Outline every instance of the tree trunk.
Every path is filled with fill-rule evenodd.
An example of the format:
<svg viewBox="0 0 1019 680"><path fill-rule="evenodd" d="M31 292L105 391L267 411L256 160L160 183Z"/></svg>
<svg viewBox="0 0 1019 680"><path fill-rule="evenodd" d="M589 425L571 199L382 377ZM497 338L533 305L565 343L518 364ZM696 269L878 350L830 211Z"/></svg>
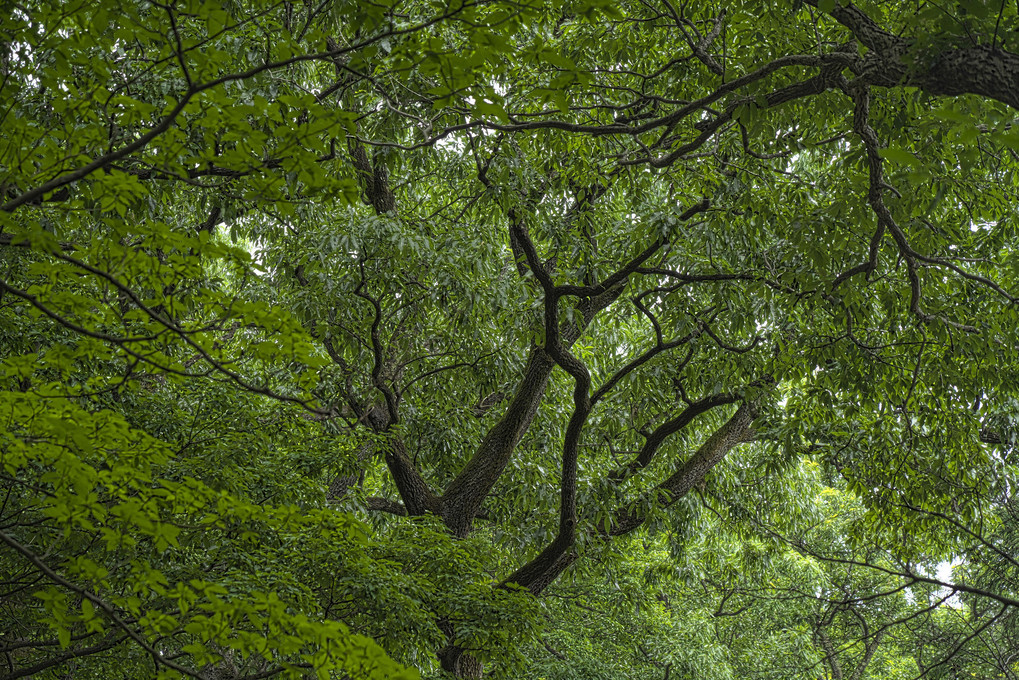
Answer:
<svg viewBox="0 0 1019 680"><path fill-rule="evenodd" d="M437 653L442 669L458 678L481 679L484 673L483 664L477 658L468 653L461 647L455 643L455 631L452 624L447 621L440 621L439 628L447 635L448 645Z"/></svg>

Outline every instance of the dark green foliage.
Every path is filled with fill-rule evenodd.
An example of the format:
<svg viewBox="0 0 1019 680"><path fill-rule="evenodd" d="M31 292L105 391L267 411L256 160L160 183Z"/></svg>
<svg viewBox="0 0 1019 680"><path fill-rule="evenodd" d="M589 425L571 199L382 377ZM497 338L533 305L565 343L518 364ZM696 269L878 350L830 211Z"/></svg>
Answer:
<svg viewBox="0 0 1019 680"><path fill-rule="evenodd" d="M1015 444L1019 378L1015 209L1019 62L1014 5L973 1L947 5L828 1L699 3L647 2L337 2L30 0L0 13L0 632L0 667L12 677L314 677L778 678L1014 675L1015 662L988 651L1015 647Z"/></svg>

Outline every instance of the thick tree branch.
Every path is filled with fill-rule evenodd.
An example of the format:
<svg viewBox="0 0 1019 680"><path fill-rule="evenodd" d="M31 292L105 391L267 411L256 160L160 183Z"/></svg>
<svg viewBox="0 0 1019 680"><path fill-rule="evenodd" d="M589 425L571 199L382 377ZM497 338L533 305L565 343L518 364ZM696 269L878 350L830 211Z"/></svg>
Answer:
<svg viewBox="0 0 1019 680"><path fill-rule="evenodd" d="M371 497L365 500L367 509L402 516L406 516L408 513L406 507L402 504L396 501L380 497Z"/></svg>
<svg viewBox="0 0 1019 680"><path fill-rule="evenodd" d="M613 481L623 481L649 465L664 442L670 437L684 428L698 416L716 407L734 403L739 400L739 396L734 394L720 394L706 397L691 404L679 414L656 428L646 439L644 444L635 459L625 466L609 473L608 478Z"/></svg>
<svg viewBox="0 0 1019 680"><path fill-rule="evenodd" d="M443 519L456 535L466 535L470 528L472 519L509 461L513 451L531 422L539 407L555 362L541 347L533 346L530 352L523 376L502 418L487 432L469 461L446 489L442 497Z"/></svg>
<svg viewBox="0 0 1019 680"><path fill-rule="evenodd" d="M510 235L519 265L523 259L538 281L545 296L546 347L532 346L523 377L502 419L489 430L468 462L443 493L441 500L443 520L455 535L466 535L483 502L507 465L517 445L531 423L543 399L549 378L557 362L567 362L569 350L598 313L614 302L622 292L623 286L618 284L605 290L598 290L578 301L574 308L578 312L573 323L560 323L558 319L558 300L553 280L542 262L522 220L516 214L511 214ZM589 197L583 200L589 205Z"/></svg>
<svg viewBox="0 0 1019 680"><path fill-rule="evenodd" d="M656 487L643 498L644 503L653 502L662 507L669 507L684 496L705 478L708 472L736 446L745 441L752 431L752 424L758 412L754 402L744 402L730 419L710 436L700 448L671 476ZM539 555L511 575L506 581L526 587L534 594L538 594L559 577L579 556L574 543L566 544L561 540L554 540ZM638 510L619 509L611 526L599 528L599 535L604 539L628 533L642 525L647 517Z"/></svg>
<svg viewBox="0 0 1019 680"><path fill-rule="evenodd" d="M598 312L610 305L623 292L623 285L648 257L665 243L657 242L601 282L591 286L557 286L541 261L534 243L520 220L511 220L510 235L539 284L545 296L545 316L546 346L532 348L524 376L503 418L488 432L469 462L448 487L441 499L444 522L459 536L469 531L471 521L506 466L517 444L530 424L543 398L549 376L557 363L577 377L569 367L575 366L569 350ZM575 308L579 311L580 322L559 324L558 302L566 294L582 297ZM710 203L706 199L683 212L682 219L688 219L708 209ZM603 389L596 395L595 402L605 393ZM581 428L586 412L581 419Z"/></svg>
<svg viewBox="0 0 1019 680"><path fill-rule="evenodd" d="M954 96L965 94L976 94L999 101L1015 109L1019 109L1019 55L1005 51L995 46L980 45L955 48L940 45L930 53L923 53L907 38L895 34L885 29L852 3L836 3L830 15L850 31L859 42L869 50L858 71L863 81L871 85L885 87L914 86L930 94ZM807 0L808 4L816 6L816 0Z"/></svg>
<svg viewBox="0 0 1019 680"><path fill-rule="evenodd" d="M831 640L826 631L821 629L817 631L817 638L825 655L825 661L829 668L831 673L832 680L843 680L842 666L839 662L836 650Z"/></svg>
<svg viewBox="0 0 1019 680"><path fill-rule="evenodd" d="M706 442L672 475L656 487L645 500L652 500L661 507L669 507L685 495L704 479L708 472L723 459L736 446L746 441L752 433L752 423L759 413L755 402L743 402L731 418L710 436ZM646 517L638 511L623 510L618 512L615 521L607 533L614 536L629 533L644 523Z"/></svg>

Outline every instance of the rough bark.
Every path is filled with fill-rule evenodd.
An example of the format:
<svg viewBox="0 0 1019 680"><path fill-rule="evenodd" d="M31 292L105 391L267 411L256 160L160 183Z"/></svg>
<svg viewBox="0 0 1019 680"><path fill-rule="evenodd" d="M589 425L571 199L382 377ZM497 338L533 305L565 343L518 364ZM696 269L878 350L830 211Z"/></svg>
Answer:
<svg viewBox="0 0 1019 680"><path fill-rule="evenodd" d="M403 441L396 437L392 437L386 444L384 453L387 466L400 494L409 515L422 515L428 512L441 514L439 499L433 494L407 453Z"/></svg>
<svg viewBox="0 0 1019 680"><path fill-rule="evenodd" d="M531 350L523 376L501 420L493 426L481 441L473 456L446 489L441 499L442 518L454 535L462 537L469 533L472 521L480 512L482 504L510 460L514 450L533 420L543 399L549 378L556 365L555 361L543 348L535 346ZM615 288L599 296L581 301L577 306L579 321L562 325L558 331L561 345L568 348L574 344L598 312L617 299L622 289Z"/></svg>
<svg viewBox="0 0 1019 680"><path fill-rule="evenodd" d="M827 634L824 630L818 630L817 637L825 654L825 661L829 668L832 680L843 680L843 674L842 669L837 657L837 653L832 642Z"/></svg>
<svg viewBox="0 0 1019 680"><path fill-rule="evenodd" d="M851 4L844 5L837 3L831 13L833 18L852 32L856 39L869 50L856 70L863 81L871 85L885 87L913 86L934 95L978 94L1003 103L1015 109L1019 109L1019 56L993 45L982 45L959 47L938 46L937 50L928 53L920 52L909 39L887 31L860 9Z"/></svg>
<svg viewBox="0 0 1019 680"><path fill-rule="evenodd" d="M544 294L546 339L546 348L533 348L524 377L504 417L484 438L474 456L447 489L441 500L443 519L456 536L466 535L483 502L506 466L516 446L536 414L553 368L558 365L576 378L575 406L564 445L564 458L561 494L563 512L561 516L559 546L573 543L573 532L577 520L569 518L568 506L575 492L569 480L575 475L576 449L583 426L591 406L589 377L586 368L569 354L570 349L597 314L618 298L631 274L666 243L658 241L600 283L586 286L555 286L547 264L541 262L525 226L519 221L512 221L510 231L519 266L524 264L538 281ZM576 310L580 312L580 322L559 323L559 305L563 296L578 296ZM705 199L684 212L679 218L684 221L708 209L711 203Z"/></svg>
<svg viewBox="0 0 1019 680"><path fill-rule="evenodd" d="M479 679L483 677L483 664L475 657L466 653L459 647L452 645L439 653L440 664L442 669L460 678Z"/></svg>
<svg viewBox="0 0 1019 680"><path fill-rule="evenodd" d="M648 436L635 459L625 466L610 473L608 478L614 481L622 481L649 465L664 442L670 437L683 429L698 416L713 408L738 401L737 395L720 394L705 398L691 404L678 415L659 426Z"/></svg>
<svg viewBox="0 0 1019 680"><path fill-rule="evenodd" d="M442 519L455 535L462 537L469 532L472 520L480 508L483 501L503 471L518 443L532 421L540 405L555 363L541 347L533 347L520 383L502 418L492 427L482 440L473 456L447 488L443 496Z"/></svg>
<svg viewBox="0 0 1019 680"><path fill-rule="evenodd" d="M453 625L447 620L442 620L437 624L441 631L446 635L448 642L447 646L438 652L437 656L440 662L440 667L445 671L459 678L479 679L483 677L484 672L483 665L477 658L470 654L462 647L456 643L456 637Z"/></svg>
<svg viewBox="0 0 1019 680"><path fill-rule="evenodd" d="M683 497L703 480L709 471L723 459L734 447L748 439L752 432L752 423L759 413L755 402L744 402L727 422L712 434L698 450L674 474L657 486L653 492L656 502L663 507L670 506ZM613 536L628 533L643 524L646 517L639 513L624 512L619 514L609 532Z"/></svg>
<svg viewBox="0 0 1019 680"><path fill-rule="evenodd" d="M390 185L388 171L382 158L377 155L373 160L369 159L363 144L356 137L350 136L348 140L348 149L362 188L362 198L365 203L373 208L377 214L382 215L394 210L396 206L395 197Z"/></svg>

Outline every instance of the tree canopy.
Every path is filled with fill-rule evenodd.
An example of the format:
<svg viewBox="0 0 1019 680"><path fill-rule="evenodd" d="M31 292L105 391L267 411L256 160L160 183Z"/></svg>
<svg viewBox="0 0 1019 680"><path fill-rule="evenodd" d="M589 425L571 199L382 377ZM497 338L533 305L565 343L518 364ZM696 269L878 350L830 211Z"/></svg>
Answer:
<svg viewBox="0 0 1019 680"><path fill-rule="evenodd" d="M1019 163L1019 14L1009 2L783 2L292 0L22 0L0 15L0 484L0 663L8 677L283 677L813 678L1016 677L1015 440L1019 415L1019 337L1016 199Z"/></svg>

